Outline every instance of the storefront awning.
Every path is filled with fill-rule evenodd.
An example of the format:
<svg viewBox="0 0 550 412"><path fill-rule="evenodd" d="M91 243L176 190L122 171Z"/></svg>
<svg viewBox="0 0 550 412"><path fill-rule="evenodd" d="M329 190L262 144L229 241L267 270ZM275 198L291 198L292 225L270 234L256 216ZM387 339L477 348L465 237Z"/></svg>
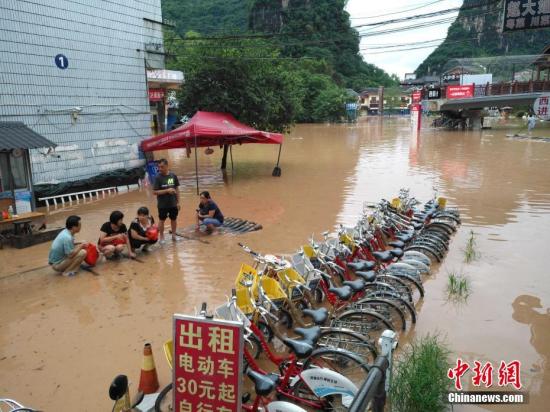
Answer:
<svg viewBox="0 0 550 412"><path fill-rule="evenodd" d="M0 151L7 151L15 149L28 149L50 147L56 147L56 144L45 138L26 126L23 122L0 122Z"/></svg>
<svg viewBox="0 0 550 412"><path fill-rule="evenodd" d="M147 70L147 79L149 87L160 87L170 89L178 89L184 82L184 77L183 72L179 71L166 70L162 69L156 69L154 70Z"/></svg>

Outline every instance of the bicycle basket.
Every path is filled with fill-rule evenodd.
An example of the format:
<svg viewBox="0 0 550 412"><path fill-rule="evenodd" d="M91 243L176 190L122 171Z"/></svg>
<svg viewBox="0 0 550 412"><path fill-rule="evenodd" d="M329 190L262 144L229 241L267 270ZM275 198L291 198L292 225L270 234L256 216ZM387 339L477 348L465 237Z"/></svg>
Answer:
<svg viewBox="0 0 550 412"><path fill-rule="evenodd" d="M236 289L237 305L241 312L246 315L250 315L254 312L254 308L251 301L251 298L247 289L245 288Z"/></svg>
<svg viewBox="0 0 550 412"><path fill-rule="evenodd" d="M293 268L290 267L283 270L277 271L278 278L280 283L287 288L292 285L295 285L296 283L305 284L304 278Z"/></svg>
<svg viewBox="0 0 550 412"><path fill-rule="evenodd" d="M317 256L315 255L317 255L312 246L308 245L304 245L302 248L306 256L311 259L312 258Z"/></svg>
<svg viewBox="0 0 550 412"><path fill-rule="evenodd" d="M164 343L163 348L165 356L170 367L170 369L173 369L173 357L174 349L173 340L169 340Z"/></svg>
<svg viewBox="0 0 550 412"><path fill-rule="evenodd" d="M249 265L242 263L240 270L236 279L235 285L238 290L243 288L245 289L247 288L246 283L251 281L254 287L257 283L258 273L254 268Z"/></svg>
<svg viewBox="0 0 550 412"><path fill-rule="evenodd" d="M345 245L351 250L353 250L355 243L351 235L347 233L344 233L340 235L340 241Z"/></svg>
<svg viewBox="0 0 550 412"><path fill-rule="evenodd" d="M270 300L277 300L287 298L286 294L279 283L276 279L267 277L262 277L261 284L264 292ZM258 296L258 285L257 283L253 289L254 296L257 298Z"/></svg>
<svg viewBox="0 0 550 412"><path fill-rule="evenodd" d="M218 307L214 310L215 315L217 318L231 321L242 322L245 327L249 327L251 322L250 321L239 307L237 302L237 306L233 305L229 302L228 302Z"/></svg>
<svg viewBox="0 0 550 412"><path fill-rule="evenodd" d="M400 198L393 198L391 202L391 206L396 209L400 209L402 203Z"/></svg>

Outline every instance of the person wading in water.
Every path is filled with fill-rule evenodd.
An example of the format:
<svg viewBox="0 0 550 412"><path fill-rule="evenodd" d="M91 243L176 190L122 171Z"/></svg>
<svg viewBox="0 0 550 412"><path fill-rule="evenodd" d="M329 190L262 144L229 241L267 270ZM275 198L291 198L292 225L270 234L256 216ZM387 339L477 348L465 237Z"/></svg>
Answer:
<svg viewBox="0 0 550 412"><path fill-rule="evenodd" d="M153 194L157 196L157 201L159 220L159 243L164 244L164 225L165 221L169 216L171 223L172 240L177 242L177 237L176 233L177 227L177 219L180 208L179 180L176 175L170 172L168 168L168 161L165 159L160 159L158 163L159 173L156 177L153 189Z"/></svg>

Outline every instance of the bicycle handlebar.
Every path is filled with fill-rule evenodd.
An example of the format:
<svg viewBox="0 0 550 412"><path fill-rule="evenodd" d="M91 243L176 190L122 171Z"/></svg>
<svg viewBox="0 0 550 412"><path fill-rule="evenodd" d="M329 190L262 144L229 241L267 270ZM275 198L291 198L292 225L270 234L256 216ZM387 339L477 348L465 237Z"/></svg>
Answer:
<svg viewBox="0 0 550 412"><path fill-rule="evenodd" d="M249 247L240 242L238 242L238 245L246 252L256 257L260 257L260 254L254 251Z"/></svg>

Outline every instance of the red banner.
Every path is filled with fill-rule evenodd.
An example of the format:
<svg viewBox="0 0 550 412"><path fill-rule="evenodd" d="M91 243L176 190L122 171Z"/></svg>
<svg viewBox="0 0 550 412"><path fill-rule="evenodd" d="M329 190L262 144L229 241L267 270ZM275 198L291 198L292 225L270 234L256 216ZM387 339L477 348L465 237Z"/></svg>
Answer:
<svg viewBox="0 0 550 412"><path fill-rule="evenodd" d="M163 89L150 89L148 90L149 96L149 100L153 102L163 101L164 100L165 90Z"/></svg>
<svg viewBox="0 0 550 412"><path fill-rule="evenodd" d="M215 320L174 315L174 366L173 370L174 398L174 411L179 412L201 411L224 412L241 412L241 394L240 387L242 379L243 335L243 325L236 322Z"/></svg>
<svg viewBox="0 0 550 412"><path fill-rule="evenodd" d="M414 91L412 94L412 103L419 103L421 100L421 91Z"/></svg>
<svg viewBox="0 0 550 412"><path fill-rule="evenodd" d="M447 86L446 91L446 95L447 99L470 98L474 96L474 85L472 84L470 85L453 85Z"/></svg>

